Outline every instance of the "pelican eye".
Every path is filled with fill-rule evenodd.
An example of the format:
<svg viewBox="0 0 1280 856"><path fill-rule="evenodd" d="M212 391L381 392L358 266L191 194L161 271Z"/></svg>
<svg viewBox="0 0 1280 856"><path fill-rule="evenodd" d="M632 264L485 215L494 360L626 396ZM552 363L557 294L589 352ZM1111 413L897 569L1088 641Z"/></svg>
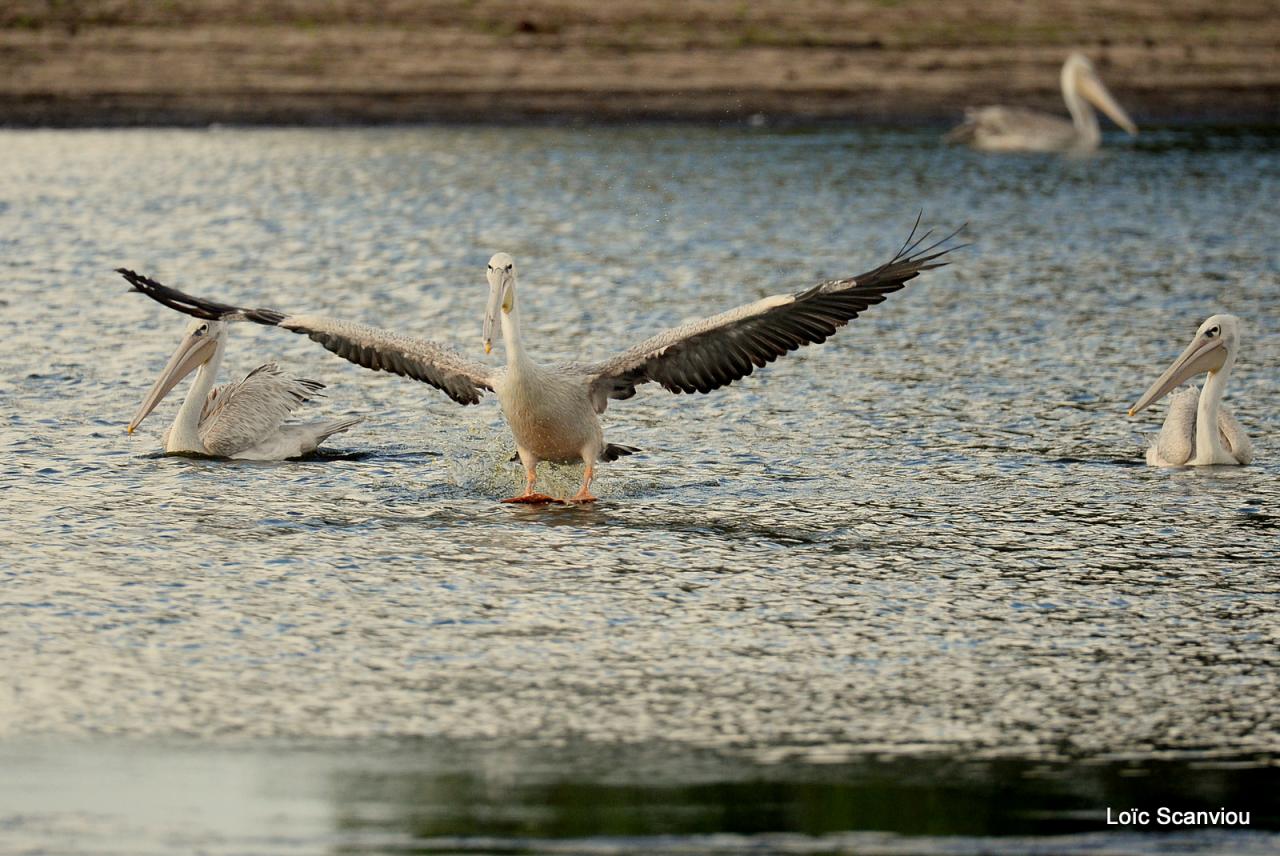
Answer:
<svg viewBox="0 0 1280 856"><path fill-rule="evenodd" d="M513 268L513 264L508 264L505 269L507 271L511 271Z"/></svg>
<svg viewBox="0 0 1280 856"><path fill-rule="evenodd" d="M196 331L197 335L202 335L208 331L208 325L201 325Z"/></svg>
<svg viewBox="0 0 1280 856"><path fill-rule="evenodd" d="M1212 338L1218 335L1220 331L1220 327L1216 326L1206 332L1206 337Z"/></svg>

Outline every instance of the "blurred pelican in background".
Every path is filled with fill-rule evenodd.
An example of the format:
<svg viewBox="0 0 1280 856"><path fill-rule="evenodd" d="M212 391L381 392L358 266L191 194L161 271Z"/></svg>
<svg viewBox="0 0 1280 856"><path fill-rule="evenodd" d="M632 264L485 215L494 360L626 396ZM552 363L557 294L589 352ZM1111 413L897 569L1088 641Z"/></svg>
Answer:
<svg viewBox="0 0 1280 856"><path fill-rule="evenodd" d="M1128 411L1131 417L1157 401L1183 382L1201 373L1208 373L1203 389L1191 388L1171 396L1169 411L1160 433L1147 451L1146 462L1153 466L1248 465L1253 459L1252 445L1242 428L1222 402L1239 343L1240 321L1232 315L1213 315L1201 325L1191 343Z"/></svg>
<svg viewBox="0 0 1280 856"><path fill-rule="evenodd" d="M979 150L996 152L1032 151L1041 152L1094 151L1102 140L1094 105L1132 136L1138 133L1137 127L1108 91L1088 59L1080 53L1072 53L1061 68L1061 85L1064 99L1071 116L1070 123L1059 116L1019 107L993 106L967 109L965 121L946 136L948 142L965 143Z"/></svg>
<svg viewBox="0 0 1280 856"><path fill-rule="evenodd" d="M300 424L282 424L291 412L324 389L324 384L286 374L274 362L261 365L239 381L214 388L215 379L225 348L228 327L222 321L198 319L188 325L185 336L128 425L130 435L167 394L190 372L197 373L173 423L164 434L165 453L190 453L244 460L272 461L298 457L314 452L325 439L362 421L360 417Z"/></svg>

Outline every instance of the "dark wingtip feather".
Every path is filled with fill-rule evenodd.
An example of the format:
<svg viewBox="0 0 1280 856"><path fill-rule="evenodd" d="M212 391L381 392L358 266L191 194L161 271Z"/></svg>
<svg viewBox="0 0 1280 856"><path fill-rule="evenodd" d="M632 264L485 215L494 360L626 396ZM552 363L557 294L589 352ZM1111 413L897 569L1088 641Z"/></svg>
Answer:
<svg viewBox="0 0 1280 856"><path fill-rule="evenodd" d="M852 282L859 288L893 286L900 287L923 271L935 269L947 265L949 261L938 261L945 256L970 244L945 246L965 229L968 223L963 224L952 232L926 246L925 242L932 234L934 230L928 230L917 237L920 220L919 214L907 239L897 253L886 263L855 278Z"/></svg>
<svg viewBox="0 0 1280 856"><path fill-rule="evenodd" d="M246 320L274 327L285 318L284 314L268 309L245 309L192 296L162 284L151 278L122 267L114 270L122 275L134 290L144 294L165 306L188 315L206 320L236 321Z"/></svg>
<svg viewBox="0 0 1280 856"><path fill-rule="evenodd" d="M641 452L640 448L617 444L607 444L601 454L601 459L606 462L613 462L620 458Z"/></svg>
<svg viewBox="0 0 1280 856"><path fill-rule="evenodd" d="M801 347L822 343L869 307L880 303L922 272L948 264L940 259L968 244L945 246L966 228L966 224L930 244L933 230L920 231L924 211L920 210L905 241L888 261L860 276L826 281L760 308L754 304L726 314L729 319L716 326L721 317L711 318L681 338L670 338L681 329L654 338L661 346L651 350L634 349L612 365L607 365L602 379L612 385L604 391L611 400L634 396L637 384L653 381L672 393L707 393L731 383Z"/></svg>
<svg viewBox="0 0 1280 856"><path fill-rule="evenodd" d="M916 234L924 212L920 211L910 233L903 245L888 264L901 263L919 265L928 262L969 245L964 244L938 249L959 235L968 225L967 221L950 233L927 246L921 247L933 233L934 229L929 229L916 239ZM947 262L931 266L938 267Z"/></svg>

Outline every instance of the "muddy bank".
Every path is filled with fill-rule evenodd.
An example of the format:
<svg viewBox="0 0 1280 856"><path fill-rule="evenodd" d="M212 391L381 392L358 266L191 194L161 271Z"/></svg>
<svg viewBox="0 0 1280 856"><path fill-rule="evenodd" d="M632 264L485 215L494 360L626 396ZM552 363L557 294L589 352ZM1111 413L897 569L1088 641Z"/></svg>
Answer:
<svg viewBox="0 0 1280 856"><path fill-rule="evenodd" d="M772 121L857 120L885 123L938 123L954 120L966 104L1013 103L1062 111L1057 69L1068 50L1083 49L1139 122L1280 123L1280 21L1269 1L1185 2L1170 10L1162 3L966 1L944 4L890 0L860 3L770 0L750 4L648 0L625 4L577 2L371 2L167 2L17 0L0 11L0 123L10 125L115 125L239 123L339 124L376 122L676 119L738 121L760 113Z"/></svg>

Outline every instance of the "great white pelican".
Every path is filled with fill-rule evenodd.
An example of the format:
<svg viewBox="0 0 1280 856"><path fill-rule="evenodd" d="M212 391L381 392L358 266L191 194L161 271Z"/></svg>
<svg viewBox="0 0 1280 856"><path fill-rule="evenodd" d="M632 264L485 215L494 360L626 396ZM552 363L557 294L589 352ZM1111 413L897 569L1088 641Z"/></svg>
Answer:
<svg viewBox="0 0 1280 856"><path fill-rule="evenodd" d="M325 384L285 373L273 362L263 364L238 381L217 387L213 386L225 349L228 328L223 320L198 318L188 325L184 337L130 421L127 430L131 435L166 395L194 370L194 380L175 418L163 437L165 453L190 453L242 460L273 461L303 456L314 452L325 439L362 421L360 417L298 424L284 424L284 420L300 405L317 396ZM141 284L149 281L128 270L119 269L140 291L147 291Z"/></svg>
<svg viewBox="0 0 1280 856"><path fill-rule="evenodd" d="M1201 374L1207 374L1203 389L1189 388L1172 396L1162 429L1147 451L1146 460L1149 465L1162 467L1218 465L1248 465L1253 459L1252 444L1239 423L1222 402L1236 356L1240 334L1240 322L1234 315L1213 315L1201 325L1191 343L1128 411L1130 418L1163 397L1182 383Z"/></svg>
<svg viewBox="0 0 1280 856"><path fill-rule="evenodd" d="M1072 120L1068 121L1060 116L1020 107L994 106L967 109L964 122L946 136L947 141L967 144L978 150L994 152L1086 152L1096 150L1102 140L1094 105L1132 136L1138 133L1137 127L1108 91L1088 59L1080 53L1071 53L1061 69L1061 89Z"/></svg>

